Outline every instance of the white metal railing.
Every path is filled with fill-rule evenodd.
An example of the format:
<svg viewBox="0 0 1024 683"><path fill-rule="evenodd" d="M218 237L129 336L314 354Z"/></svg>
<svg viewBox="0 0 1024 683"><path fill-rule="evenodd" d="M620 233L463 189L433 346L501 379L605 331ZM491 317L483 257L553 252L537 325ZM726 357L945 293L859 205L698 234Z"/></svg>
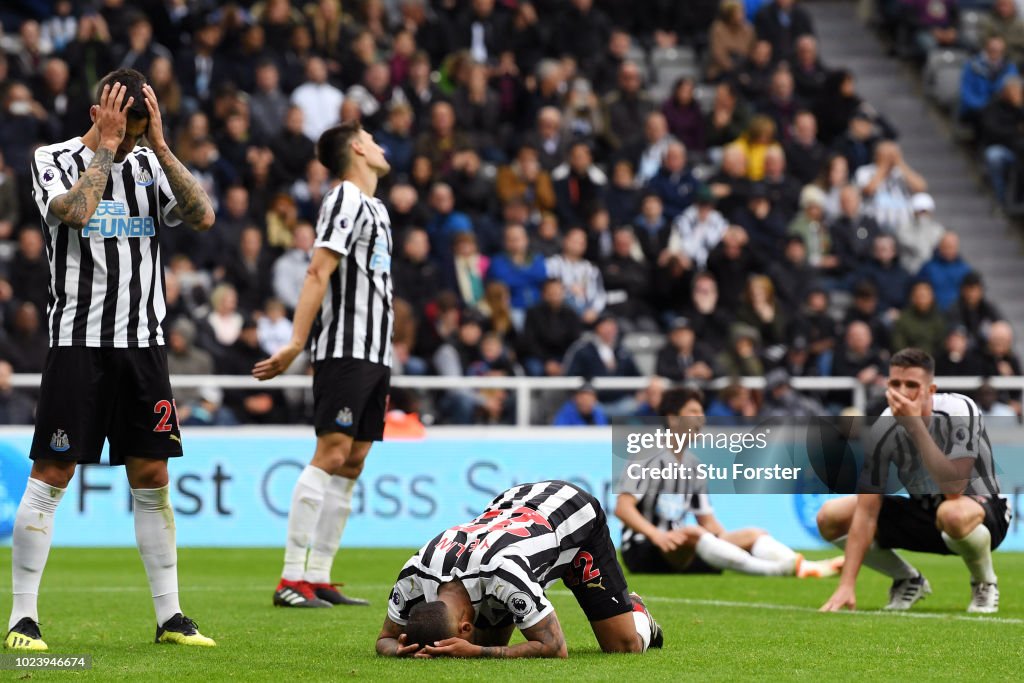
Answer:
<svg viewBox="0 0 1024 683"><path fill-rule="evenodd" d="M392 377L392 385L397 387L426 390L469 389L505 389L516 393L516 422L519 427L530 426L533 393L543 391L572 391L584 381L582 377L498 377L494 376L480 377L420 376L400 375ZM311 377L307 375L285 375L266 382L260 382L249 376L227 375L172 375L171 382L176 389L212 387L223 389L311 389ZM867 387L852 377L793 377L790 382L795 389L806 391L846 391L852 396L849 404L864 411L867 401ZM965 377L939 377L934 379L940 390L968 391L976 389L987 380L995 389L1024 391L1024 376L986 378L978 376ZM597 390L641 390L650 383L652 377L615 377L611 378L593 378L592 383ZM39 388L41 374L14 374L12 378L12 386L22 388ZM738 379L739 384L751 389L764 389L765 377L744 377ZM704 389L718 390L734 381L726 376L701 384Z"/></svg>

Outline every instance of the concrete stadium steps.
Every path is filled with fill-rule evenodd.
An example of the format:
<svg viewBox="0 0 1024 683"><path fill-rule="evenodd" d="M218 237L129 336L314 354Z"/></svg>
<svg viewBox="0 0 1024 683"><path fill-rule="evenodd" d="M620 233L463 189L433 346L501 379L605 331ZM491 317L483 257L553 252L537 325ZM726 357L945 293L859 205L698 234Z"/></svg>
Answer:
<svg viewBox="0 0 1024 683"><path fill-rule="evenodd" d="M1024 297L1020 297L1020 283L1024 277L1024 249L1020 236L1006 220L994 215L994 200L968 155L977 153L962 150L952 139L948 123L929 106L920 83L905 64L887 56L880 42L856 17L856 2L805 2L814 19L823 59L828 67L847 67L856 75L858 92L891 121L900 133L899 141L909 163L926 177L937 206L937 217L945 226L960 233L964 258L985 277L989 295L1013 324L1017 333L1016 346L1018 354L1024 355Z"/></svg>

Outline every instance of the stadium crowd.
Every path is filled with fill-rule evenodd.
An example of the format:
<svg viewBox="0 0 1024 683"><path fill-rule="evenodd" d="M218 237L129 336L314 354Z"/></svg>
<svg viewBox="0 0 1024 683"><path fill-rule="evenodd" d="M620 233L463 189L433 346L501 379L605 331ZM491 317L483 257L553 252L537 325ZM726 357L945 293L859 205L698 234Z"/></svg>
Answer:
<svg viewBox="0 0 1024 683"><path fill-rule="evenodd" d="M958 236L937 221L926 178L902 157L895 128L859 94L853 73L821 62L810 14L796 0L570 0L340 0L213 3L202 0L97 0L93 3L38 0L1 13L0 50L0 423L31 422L33 397L10 390L10 372L40 372L47 349L48 265L31 187L30 160L33 148L87 131L91 92L109 69L129 66L147 74L159 97L168 141L214 199L218 222L211 232L162 231L171 373L248 375L254 363L284 345L313 244L315 219L330 178L312 153L319 133L340 120L358 119L386 149L393 169L380 188L393 222L396 374L578 376L639 376L643 372L623 339L630 335L665 335L650 373L673 382L768 375L763 396L731 384L709 406L709 415L805 414L842 408L848 396L801 396L788 385L793 376L853 376L879 393L890 349L916 345L936 355L939 375L1020 375L1011 329L985 294L983 280L960 255ZM178 390L182 424L270 423L310 420L307 392ZM422 395L396 393L395 404L428 412L440 423L508 423L515 417L511 392L455 390ZM665 382L656 378L642 394L581 389L557 412L556 424L584 424L649 412ZM1021 410L1009 397L990 392L987 411Z"/></svg>

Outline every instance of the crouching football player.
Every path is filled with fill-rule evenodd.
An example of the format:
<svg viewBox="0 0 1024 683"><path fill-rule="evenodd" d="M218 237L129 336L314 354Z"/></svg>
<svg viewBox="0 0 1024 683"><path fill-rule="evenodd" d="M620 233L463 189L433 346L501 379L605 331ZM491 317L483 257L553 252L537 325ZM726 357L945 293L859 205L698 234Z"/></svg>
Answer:
<svg viewBox="0 0 1024 683"><path fill-rule="evenodd" d="M894 552L894 548L930 553L959 555L970 571L972 596L966 611L974 613L997 613L999 593L991 555L1007 534L1010 516L1006 500L1000 496L992 450L979 409L972 399L959 394L937 394L933 380L934 362L929 354L911 347L892 356L886 396L888 407L873 427L856 495L828 501L819 512L817 522L822 537L845 549L846 563L838 588L822 608L822 612L856 608L855 583L862 563L893 579L886 610L907 610L932 591L928 582L919 571ZM911 496L884 495L890 464L896 468L898 479Z"/></svg>
<svg viewBox="0 0 1024 683"><path fill-rule="evenodd" d="M622 552L626 567L633 573L719 573L725 569L751 575L812 577L818 578L838 575L842 557L821 561L809 561L761 529L748 528L727 532L713 513L705 479L650 479L623 482L624 491L618 495L615 514L623 523ZM665 392L658 411L669 420L669 428L679 432L699 432L704 425L703 396L698 389L682 388ZM677 462L694 470L700 461L687 449L678 454L666 450L646 461L645 465L659 470ZM686 524L691 512L697 524Z"/></svg>
<svg viewBox="0 0 1024 683"><path fill-rule="evenodd" d="M608 531L606 516L596 498L563 480L518 485L498 495L476 519L440 533L420 549L403 567L389 597L388 612L375 647L378 654L391 656L524 658L529 657L566 658L566 642L557 616L544 591L560 578L569 587L586 615L602 650L611 653L641 652L663 646L663 634L638 595L629 592ZM509 640L516 626L527 640L510 646Z"/></svg>

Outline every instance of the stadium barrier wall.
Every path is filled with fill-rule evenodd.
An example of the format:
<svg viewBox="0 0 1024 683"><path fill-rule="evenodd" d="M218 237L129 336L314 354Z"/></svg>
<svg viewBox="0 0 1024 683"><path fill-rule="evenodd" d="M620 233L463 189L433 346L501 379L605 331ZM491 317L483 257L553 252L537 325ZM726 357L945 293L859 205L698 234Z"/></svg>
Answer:
<svg viewBox="0 0 1024 683"><path fill-rule="evenodd" d="M355 492L352 515L342 545L354 547L417 547L444 528L472 519L497 493L513 484L552 478L571 480L593 493L608 510L612 536L618 543L620 527L612 512L614 501L611 485L611 428L478 428L435 427L421 441L388 441L375 445ZM179 546L282 546L286 532L286 519L293 485L312 453L315 439L309 427L190 428L183 433L186 456L172 461L170 472ZM120 467L91 466L79 469L60 507L54 531L55 546L134 546L133 521L128 484ZM712 500L716 514L727 528L764 527L784 543L801 549L823 546L815 528L815 514L828 495L715 495ZM9 545L15 513L31 466L27 456L32 432L25 428L0 428L0 543ZM1024 457L1024 429L992 431L997 457ZM1024 489L1005 491L1017 513L1002 549L1024 550L1024 529L1018 514L1024 514Z"/></svg>

